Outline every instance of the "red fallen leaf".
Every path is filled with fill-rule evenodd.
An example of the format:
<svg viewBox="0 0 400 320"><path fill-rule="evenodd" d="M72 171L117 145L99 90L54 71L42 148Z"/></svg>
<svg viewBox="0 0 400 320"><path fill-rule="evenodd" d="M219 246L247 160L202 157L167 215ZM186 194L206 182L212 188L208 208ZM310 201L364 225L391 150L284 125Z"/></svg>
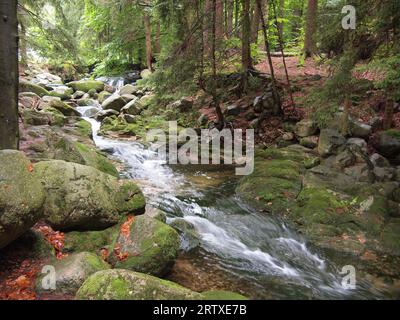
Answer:
<svg viewBox="0 0 400 320"><path fill-rule="evenodd" d="M34 168L32 164L29 164L27 168L27 169L29 172L33 172Z"/></svg>
<svg viewBox="0 0 400 320"><path fill-rule="evenodd" d="M128 218L126 222L121 225L120 232L123 237L128 238L130 234L130 230L131 226L133 223L135 219L135 217L133 216L128 216Z"/></svg>
<svg viewBox="0 0 400 320"><path fill-rule="evenodd" d="M15 280L16 285L21 288L28 288L30 286L30 282L28 278L24 275L23 275L19 277Z"/></svg>
<svg viewBox="0 0 400 320"><path fill-rule="evenodd" d="M121 250L121 246L118 242L114 248L114 254L117 258L119 261L123 261L127 259L129 255L128 253L122 253Z"/></svg>

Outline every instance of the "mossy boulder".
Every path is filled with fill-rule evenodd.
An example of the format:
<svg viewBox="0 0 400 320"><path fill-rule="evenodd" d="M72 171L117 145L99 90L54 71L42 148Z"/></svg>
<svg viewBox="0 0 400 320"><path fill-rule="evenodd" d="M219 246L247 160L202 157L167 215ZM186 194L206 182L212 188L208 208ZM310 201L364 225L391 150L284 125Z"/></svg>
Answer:
<svg viewBox="0 0 400 320"><path fill-rule="evenodd" d="M19 83L19 93L27 92L31 92L36 94L41 97L45 96L49 96L51 94L46 89L39 85L27 81L21 80Z"/></svg>
<svg viewBox="0 0 400 320"><path fill-rule="evenodd" d="M56 100L52 100L49 104L48 107L44 107L44 110L47 111L49 107L58 111L64 115L65 116L80 116L80 114L77 110L65 103L61 101Z"/></svg>
<svg viewBox="0 0 400 320"><path fill-rule="evenodd" d="M53 264L55 271L55 289L50 289L44 288L42 283L44 279L49 274L40 274L36 282L36 293L54 293L71 295L75 295L78 290L85 281L88 278L93 274L100 271L110 269L110 266L98 256L92 253L84 252L70 255L58 261Z"/></svg>
<svg viewBox="0 0 400 320"><path fill-rule="evenodd" d="M400 130L390 129L392 130L388 130L381 133L380 134L376 143L375 146L379 153L386 157L390 160L393 160L400 155Z"/></svg>
<svg viewBox="0 0 400 320"><path fill-rule="evenodd" d="M208 292L203 292L202 295L204 300L229 300L234 301L249 300L248 298L240 294L234 292L226 291L206 291Z"/></svg>
<svg viewBox="0 0 400 320"><path fill-rule="evenodd" d="M30 229L43 215L42 209L45 198L44 190L40 182L36 177L34 171L33 166L22 152L7 150L2 150L0 153L0 248L4 247Z"/></svg>
<svg viewBox="0 0 400 320"><path fill-rule="evenodd" d="M120 96L115 94L106 99L102 104L103 111L104 110L114 110L120 112L122 108L126 105L126 101Z"/></svg>
<svg viewBox="0 0 400 320"><path fill-rule="evenodd" d="M181 248L185 251L189 251L199 246L200 244L200 237L195 228L192 224L184 219L180 218L176 219L170 223L170 226L174 228L179 234L181 238Z"/></svg>
<svg viewBox="0 0 400 320"><path fill-rule="evenodd" d="M346 140L339 132L338 130L332 129L325 129L321 131L321 132L319 140L318 149L319 154L323 157L327 157L331 155L336 155L342 151L343 151Z"/></svg>
<svg viewBox="0 0 400 320"><path fill-rule="evenodd" d="M95 273L87 279L77 293L76 298L80 300L202 300L202 295L196 292L192 291L172 282L164 280L148 275L126 270L106 270Z"/></svg>
<svg viewBox="0 0 400 320"><path fill-rule="evenodd" d="M139 188L131 182L118 181L115 177L111 176L91 167L57 160L40 162L35 165L35 174L42 183L47 193L44 208L45 220L53 227L58 230L100 230L115 225L127 214L139 214L144 213L145 207L145 202L144 197Z"/></svg>
<svg viewBox="0 0 400 320"><path fill-rule="evenodd" d="M74 91L82 91L86 93L93 89L97 92L99 92L103 91L105 86L103 82L94 80L81 80L79 81L74 81L67 84L70 87L74 89Z"/></svg>
<svg viewBox="0 0 400 320"><path fill-rule="evenodd" d="M112 94L106 91L103 91L99 93L98 98L99 103L101 104L108 98L112 96Z"/></svg>
<svg viewBox="0 0 400 320"><path fill-rule="evenodd" d="M115 241L119 233L120 224L115 226L108 228L104 230L96 231L76 231L68 232L64 234L64 245L63 252L69 253L74 252L92 252L97 254L101 254L101 250L104 249L108 250L110 245L115 242Z"/></svg>
<svg viewBox="0 0 400 320"><path fill-rule="evenodd" d="M73 89L68 87L63 86L61 87L55 88L53 91L49 92L49 95L53 97L57 97L61 99L62 100L66 100L71 99L71 97L73 93Z"/></svg>
<svg viewBox="0 0 400 320"><path fill-rule="evenodd" d="M128 226L128 230L122 231L116 241L108 260L113 265L117 268L131 270L157 276L162 276L170 271L177 257L180 245L179 235L173 228L157 220L151 218L145 215L134 218L132 223Z"/></svg>

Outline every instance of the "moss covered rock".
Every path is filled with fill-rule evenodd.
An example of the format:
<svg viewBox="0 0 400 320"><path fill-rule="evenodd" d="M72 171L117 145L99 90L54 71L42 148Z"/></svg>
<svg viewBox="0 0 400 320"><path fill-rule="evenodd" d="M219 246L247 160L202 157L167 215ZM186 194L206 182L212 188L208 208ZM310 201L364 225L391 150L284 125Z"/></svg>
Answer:
<svg viewBox="0 0 400 320"><path fill-rule="evenodd" d="M37 278L36 285L36 292L41 293L57 293L62 294L75 295L78 290L87 278L93 274L100 271L109 269L111 267L98 256L92 253L83 252L76 254L70 255L63 259L58 261L53 264L55 271L55 289L49 289L44 288L42 283L47 274L42 274Z"/></svg>
<svg viewBox="0 0 400 320"><path fill-rule="evenodd" d="M45 199L44 190L39 180L36 178L33 166L22 152L7 150L2 150L0 153L0 248L4 247L30 229L43 215L42 207Z"/></svg>
<svg viewBox="0 0 400 320"><path fill-rule="evenodd" d="M80 116L80 114L77 110L65 103L61 101L56 100L52 100L49 104L48 107L44 107L44 111L45 109L47 111L49 107L58 111L64 115L65 116Z"/></svg>
<svg viewBox="0 0 400 320"><path fill-rule="evenodd" d="M126 269L158 276L162 276L169 272L173 265L178 254L180 243L179 237L176 231L169 226L159 221L144 215L135 218L125 231L123 227L113 247L112 252L109 257L109 262L117 268Z"/></svg>
<svg viewBox="0 0 400 320"><path fill-rule="evenodd" d="M41 97L50 95L49 91L38 85L27 81L21 80L19 83L19 91L20 93L27 92L31 92L36 94Z"/></svg>
<svg viewBox="0 0 400 320"><path fill-rule="evenodd" d="M114 177L91 167L63 161L53 160L54 161L40 162L35 166L35 175L41 180L44 187L47 192L44 208L45 220L56 229L61 230L100 230L117 224L125 214L139 214L144 213L145 203L143 195L137 186L130 182L119 181ZM123 199L124 203L120 203Z"/></svg>
<svg viewBox="0 0 400 320"><path fill-rule="evenodd" d="M73 89L68 87L63 86L61 87L55 88L54 90L49 93L49 95L53 97L57 97L61 99L62 100L66 100L71 99L71 97L73 93Z"/></svg>
<svg viewBox="0 0 400 320"><path fill-rule="evenodd" d="M106 270L94 274L86 280L77 293L76 298L82 300L202 300L202 295L180 286L172 282L153 277L148 275L126 270Z"/></svg>
<svg viewBox="0 0 400 320"><path fill-rule="evenodd" d="M70 87L74 89L74 91L82 91L86 93L87 93L91 90L95 88L96 92L100 92L104 90L104 83L100 81L92 80L82 80L80 81L74 81L67 84Z"/></svg>
<svg viewBox="0 0 400 320"><path fill-rule="evenodd" d="M248 298L240 294L232 292L226 291L206 291L208 292L203 292L202 295L204 300L230 300L234 301L245 300L249 300Z"/></svg>

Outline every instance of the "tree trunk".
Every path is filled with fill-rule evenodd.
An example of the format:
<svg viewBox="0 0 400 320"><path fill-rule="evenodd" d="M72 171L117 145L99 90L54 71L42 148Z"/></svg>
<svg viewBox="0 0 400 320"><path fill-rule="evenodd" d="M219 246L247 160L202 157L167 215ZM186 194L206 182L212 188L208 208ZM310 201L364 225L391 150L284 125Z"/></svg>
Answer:
<svg viewBox="0 0 400 320"><path fill-rule="evenodd" d="M224 0L216 0L216 36L217 46L219 46L223 38L224 34Z"/></svg>
<svg viewBox="0 0 400 320"><path fill-rule="evenodd" d="M252 44L253 43L257 43L258 39L258 36L259 28L261 24L261 13L258 4L256 3L254 10L254 14L252 22L251 37ZM261 7L262 9L265 8L266 4L266 0L261 0Z"/></svg>
<svg viewBox="0 0 400 320"><path fill-rule="evenodd" d="M20 23L20 33L21 31L20 40L20 59L21 57L20 63L24 68L27 67L28 61L27 48L26 33L26 29L24 24L22 23Z"/></svg>
<svg viewBox="0 0 400 320"><path fill-rule="evenodd" d="M226 7L227 12L227 16L226 31L226 35L228 38L232 35L233 27L234 9L234 0L227 0L227 9Z"/></svg>
<svg viewBox="0 0 400 320"><path fill-rule="evenodd" d="M206 56L209 56L210 52L210 33L212 21L211 22L209 18L212 13L212 0L205 0L204 8L203 27L203 38L204 52Z"/></svg>
<svg viewBox="0 0 400 320"><path fill-rule="evenodd" d="M0 149L18 149L19 145L18 110L18 32L17 9L17 0L0 0Z"/></svg>
<svg viewBox="0 0 400 320"><path fill-rule="evenodd" d="M285 0L280 0L279 4L278 17L282 19L284 16L284 14ZM283 40L283 22L279 22L278 25L278 29L279 35Z"/></svg>
<svg viewBox="0 0 400 320"><path fill-rule="evenodd" d="M388 98L386 104L383 120L383 128L384 130L388 130L392 128L394 112L394 100L390 98Z"/></svg>
<svg viewBox="0 0 400 320"><path fill-rule="evenodd" d="M250 0L242 0L243 7L242 16L242 70L243 74L242 83L242 90L247 92L248 82L248 72L252 66L251 56L250 39L251 30L250 15Z"/></svg>
<svg viewBox="0 0 400 320"><path fill-rule="evenodd" d="M161 26L159 21L158 20L156 27L155 47L155 53L159 55L161 52Z"/></svg>
<svg viewBox="0 0 400 320"><path fill-rule="evenodd" d="M153 70L152 61L152 52L151 33L151 24L150 17L148 13L145 13L144 18L145 29L146 47L146 57L147 67L151 72L155 71Z"/></svg>
<svg viewBox="0 0 400 320"><path fill-rule="evenodd" d="M235 33L238 37L240 33L239 30L239 20L240 4L241 0L235 0L235 29Z"/></svg>
<svg viewBox="0 0 400 320"><path fill-rule="evenodd" d="M305 56L306 58L312 56L315 52L315 42L314 37L316 29L316 24L318 5L318 0L308 0L307 19L306 23L305 40L304 51L305 49Z"/></svg>

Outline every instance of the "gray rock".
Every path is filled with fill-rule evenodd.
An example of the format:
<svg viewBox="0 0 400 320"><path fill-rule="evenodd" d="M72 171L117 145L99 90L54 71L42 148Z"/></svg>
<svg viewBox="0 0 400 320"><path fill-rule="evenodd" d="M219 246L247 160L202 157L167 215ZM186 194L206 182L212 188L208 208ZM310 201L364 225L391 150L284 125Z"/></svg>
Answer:
<svg viewBox="0 0 400 320"><path fill-rule="evenodd" d="M34 171L35 175L41 182L47 192L43 212L44 210L45 221L57 230L97 230L106 228L116 224L127 214L139 214L144 213L145 203L144 197L140 190L133 182L127 181L119 181L114 177L104 173L94 168L78 164L62 161L55 160L51 161L36 163Z"/></svg>
<svg viewBox="0 0 400 320"><path fill-rule="evenodd" d="M290 132L287 132L282 135L282 139L286 141L293 141L295 138L294 134Z"/></svg>
<svg viewBox="0 0 400 320"><path fill-rule="evenodd" d="M337 130L333 129L325 129L321 131L321 134L319 139L318 150L319 154L323 157L326 157L330 155L335 155L342 151L344 146L346 142L346 140Z"/></svg>
<svg viewBox="0 0 400 320"><path fill-rule="evenodd" d="M132 115L140 115L141 111L142 113L141 106L141 105L137 97L123 107L121 110L122 113Z"/></svg>
<svg viewBox="0 0 400 320"><path fill-rule="evenodd" d="M39 180L34 175L35 168L21 151L1 150L0 153L0 243L0 249L6 246L31 228L37 222L43 217L42 207L45 199L44 190Z"/></svg>
<svg viewBox="0 0 400 320"><path fill-rule="evenodd" d="M345 168L354 165L356 161L356 158L353 153L347 150L345 150L337 155L334 160L336 165L341 168Z"/></svg>
<svg viewBox="0 0 400 320"><path fill-rule="evenodd" d="M315 122L313 120L309 120L305 119L296 124L295 129L295 134L299 137L307 137L312 136L316 133L318 129Z"/></svg>
<svg viewBox="0 0 400 320"><path fill-rule="evenodd" d="M345 168L345 173L351 177L356 181L358 182L362 182L373 183L375 180L374 173L372 172L367 164L358 164L356 165L351 167Z"/></svg>
<svg viewBox="0 0 400 320"><path fill-rule="evenodd" d="M61 260L55 262L53 266L55 270L55 289L48 289L44 287L42 282L46 281L45 278L47 274L41 274L36 281L36 292L41 293L55 293L60 294L75 295L87 278L97 272L110 269L110 266L95 254L86 252L76 254L72 254Z"/></svg>
<svg viewBox="0 0 400 320"><path fill-rule="evenodd" d="M177 109L182 112L186 112L190 111L193 106L193 101L189 99L185 98L183 98L167 106L167 109L171 110L175 110Z"/></svg>
<svg viewBox="0 0 400 320"><path fill-rule="evenodd" d="M118 111L109 109L110 110L102 110L98 112L95 116L95 119L100 122L104 120L105 118L113 116L118 116L119 114L119 112Z"/></svg>
<svg viewBox="0 0 400 320"><path fill-rule="evenodd" d="M81 91L77 91L72 95L72 99L78 100L78 99L82 98L85 94L85 92Z"/></svg>
<svg viewBox="0 0 400 320"><path fill-rule="evenodd" d="M105 110L112 109L117 111L120 112L121 110L126 104L125 100L120 96L114 94L108 98L103 102L102 107Z"/></svg>
<svg viewBox="0 0 400 320"><path fill-rule="evenodd" d="M375 175L376 181L381 182L385 182L393 180L395 177L395 171L393 168L385 167L375 167L373 171L374 175Z"/></svg>
<svg viewBox="0 0 400 320"><path fill-rule="evenodd" d="M371 163L376 167L382 168L385 167L390 167L390 164L388 160L379 154L375 153L370 158Z"/></svg>
<svg viewBox="0 0 400 320"><path fill-rule="evenodd" d="M127 103L131 102L133 100L138 99L135 95L129 94L125 94L120 96L125 100L126 104Z"/></svg>
<svg viewBox="0 0 400 320"><path fill-rule="evenodd" d="M368 151L367 148L368 147L367 143L364 139L358 138L351 138L347 140L347 145L355 145L359 147L362 151L366 152Z"/></svg>
<svg viewBox="0 0 400 320"><path fill-rule="evenodd" d="M400 131L398 130L387 130L389 131L382 132L379 136L378 140L375 146L378 152L390 160L394 159L398 156L400 155Z"/></svg>
<svg viewBox="0 0 400 320"><path fill-rule="evenodd" d="M369 136L372 132L372 128L370 125L366 124L360 122L355 120L351 120L350 123L350 129L351 133L354 137L361 138L368 138Z"/></svg>
<svg viewBox="0 0 400 320"><path fill-rule="evenodd" d="M139 90L140 89L136 86L129 84L126 85L120 89L119 93L121 96L126 95L136 95L136 94Z"/></svg>
<svg viewBox="0 0 400 320"><path fill-rule="evenodd" d="M122 114L119 116L122 116L123 120L129 124L133 124L137 122L137 116L132 115L128 114Z"/></svg>

